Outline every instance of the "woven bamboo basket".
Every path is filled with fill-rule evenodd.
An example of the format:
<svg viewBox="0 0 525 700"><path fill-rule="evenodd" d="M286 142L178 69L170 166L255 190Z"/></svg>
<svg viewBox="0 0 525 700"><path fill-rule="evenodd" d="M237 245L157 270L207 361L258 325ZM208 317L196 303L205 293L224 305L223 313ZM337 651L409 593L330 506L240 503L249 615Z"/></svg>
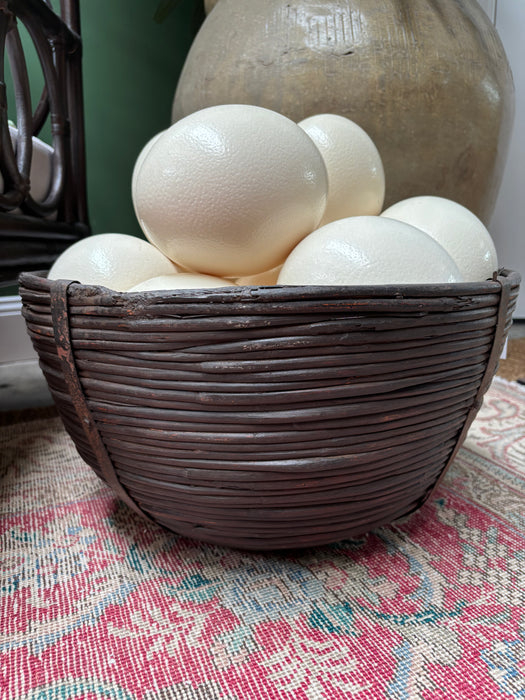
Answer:
<svg viewBox="0 0 525 700"><path fill-rule="evenodd" d="M141 515L181 535L216 544L254 550L308 547L354 537L413 513L429 498L463 441L496 370L518 295L520 275L504 269L490 281L472 284L335 287L242 287L174 292L121 293L67 281L48 281L43 274L23 273L19 281L26 324L62 420L83 459L112 487L118 497Z"/></svg>

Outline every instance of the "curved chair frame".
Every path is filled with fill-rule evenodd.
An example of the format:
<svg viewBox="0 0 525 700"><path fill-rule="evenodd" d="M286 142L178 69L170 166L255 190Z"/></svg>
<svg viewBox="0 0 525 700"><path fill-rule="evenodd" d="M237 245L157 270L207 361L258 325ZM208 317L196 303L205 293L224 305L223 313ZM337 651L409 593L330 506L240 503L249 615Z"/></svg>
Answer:
<svg viewBox="0 0 525 700"><path fill-rule="evenodd" d="M0 0L0 170L4 183L0 198L0 238L2 249L0 260L0 286L16 283L19 272L48 268L62 251L74 242L90 234L87 209L84 119L81 64L82 54L78 0L61 0L59 14L45 0ZM31 197L29 175L31 166L33 137L37 136L48 118L51 130L52 164L52 181L44 201L38 202ZM36 109L32 106L29 77L18 23L24 25L34 45L42 69L44 88ZM16 147L12 142L8 122L8 109L5 82L6 59L13 78L18 136Z"/></svg>

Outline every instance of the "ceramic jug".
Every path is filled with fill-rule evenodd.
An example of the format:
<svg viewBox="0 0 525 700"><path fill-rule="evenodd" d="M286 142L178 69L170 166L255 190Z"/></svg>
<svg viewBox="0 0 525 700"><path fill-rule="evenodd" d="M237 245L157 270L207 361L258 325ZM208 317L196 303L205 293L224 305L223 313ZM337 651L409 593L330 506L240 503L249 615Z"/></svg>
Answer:
<svg viewBox="0 0 525 700"><path fill-rule="evenodd" d="M221 0L207 3L208 14L193 42L180 75L173 102L172 121L204 107L224 103L250 103L274 109L296 121L317 113L329 112L344 115L364 128L375 142L383 160L386 179L385 207L409 196L430 194L451 198L467 207L488 224L494 207L507 154L514 111L514 85L506 54L493 24L475 0L263 0Z"/></svg>

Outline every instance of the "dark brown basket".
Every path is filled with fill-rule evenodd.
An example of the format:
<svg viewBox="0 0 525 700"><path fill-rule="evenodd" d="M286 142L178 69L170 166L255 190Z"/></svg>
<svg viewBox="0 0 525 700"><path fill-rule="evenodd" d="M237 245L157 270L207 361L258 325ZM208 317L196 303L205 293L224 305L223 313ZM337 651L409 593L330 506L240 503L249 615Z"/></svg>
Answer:
<svg viewBox="0 0 525 700"><path fill-rule="evenodd" d="M64 424L84 460L138 513L178 533L208 542L250 549L296 548L333 542L397 520L419 508L437 485L462 442L496 370L517 298L520 280L518 273L502 270L495 280L475 284L354 287L249 287L126 294L26 273L19 280L27 327Z"/></svg>

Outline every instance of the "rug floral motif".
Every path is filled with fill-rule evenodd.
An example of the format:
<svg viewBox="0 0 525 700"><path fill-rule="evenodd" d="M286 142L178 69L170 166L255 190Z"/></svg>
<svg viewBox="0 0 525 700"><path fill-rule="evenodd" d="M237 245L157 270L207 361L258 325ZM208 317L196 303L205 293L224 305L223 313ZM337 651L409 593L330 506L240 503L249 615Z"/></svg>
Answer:
<svg viewBox="0 0 525 700"><path fill-rule="evenodd" d="M410 518L355 539L312 549L280 553L249 553L200 543L178 536L140 519L121 503L81 460L57 418L15 424L0 430L1 557L0 590L0 699L5 700L99 700L322 700L390 700L472 698L483 700L525 698L525 392L517 385L495 378L461 451L433 498Z"/></svg>

